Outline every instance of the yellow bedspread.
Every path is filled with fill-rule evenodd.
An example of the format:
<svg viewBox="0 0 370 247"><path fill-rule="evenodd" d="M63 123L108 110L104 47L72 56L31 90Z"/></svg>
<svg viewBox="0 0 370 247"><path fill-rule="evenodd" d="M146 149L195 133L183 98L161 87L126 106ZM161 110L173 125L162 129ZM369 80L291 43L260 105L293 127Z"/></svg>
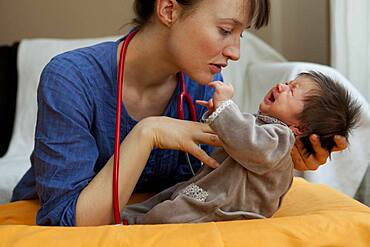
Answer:
<svg viewBox="0 0 370 247"><path fill-rule="evenodd" d="M273 218L257 220L193 224L112 226L89 227L49 227L35 226L35 216L39 205L38 201L22 201L8 204L0 205L0 246L138 246L142 247L149 246L163 246L180 247L207 246L211 247L226 246L328 246L370 246L370 208L334 190L322 185L312 184L300 178L295 178L291 189L286 196L280 209ZM142 200L147 195L135 195L134 201Z"/></svg>

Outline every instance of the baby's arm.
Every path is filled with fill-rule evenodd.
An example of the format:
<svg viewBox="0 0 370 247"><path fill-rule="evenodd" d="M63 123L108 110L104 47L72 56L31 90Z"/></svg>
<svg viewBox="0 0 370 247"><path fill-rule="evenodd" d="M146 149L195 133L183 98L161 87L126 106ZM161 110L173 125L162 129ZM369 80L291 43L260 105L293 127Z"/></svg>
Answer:
<svg viewBox="0 0 370 247"><path fill-rule="evenodd" d="M215 109L216 109L224 102L232 98L234 93L234 91L233 86L229 83L218 81L213 81L208 84L208 86L214 87L215 91L212 98L208 101L197 100L196 103L197 103L204 106L208 108L208 115L213 113Z"/></svg>
<svg viewBox="0 0 370 247"><path fill-rule="evenodd" d="M230 94L225 94L225 88L217 83L215 86L215 93L213 98L215 109L209 116L207 120L210 125L216 132L222 141L225 151L236 161L248 169L257 173L263 173L270 170L281 161L283 157L289 156L290 151L294 142L294 137L288 127L280 124L271 124L257 125L255 116L248 113L242 114L236 104L225 96ZM216 100L221 103L216 107Z"/></svg>

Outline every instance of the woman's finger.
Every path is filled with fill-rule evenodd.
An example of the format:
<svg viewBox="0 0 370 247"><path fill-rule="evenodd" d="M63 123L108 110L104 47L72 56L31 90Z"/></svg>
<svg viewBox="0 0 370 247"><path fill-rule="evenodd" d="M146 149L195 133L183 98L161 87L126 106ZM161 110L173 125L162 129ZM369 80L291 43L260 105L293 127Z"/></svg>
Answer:
<svg viewBox="0 0 370 247"><path fill-rule="evenodd" d="M320 164L319 163L313 155L308 155L310 156L305 155L305 148L303 143L298 139L297 139L294 146L295 146L297 153L295 158L297 162L303 162L303 164L297 164L298 167L303 168L305 169L303 170L317 170Z"/></svg>
<svg viewBox="0 0 370 247"><path fill-rule="evenodd" d="M185 150L186 151L195 157L206 165L212 168L216 168L220 166L220 165L216 160L212 158L203 150L197 145L196 144L192 144L189 149Z"/></svg>
<svg viewBox="0 0 370 247"><path fill-rule="evenodd" d="M315 152L314 159L321 165L326 163L328 156L329 158L329 153L326 149L322 148L319 137L317 135L313 134L312 133L309 138Z"/></svg>
<svg viewBox="0 0 370 247"><path fill-rule="evenodd" d="M215 146L219 147L223 145L222 141L219 138L216 134L206 133L201 133L197 138L196 142L200 143L201 144L206 144L211 146Z"/></svg>
<svg viewBox="0 0 370 247"><path fill-rule="evenodd" d="M200 125L200 126L199 130L203 133L206 133L215 134L215 131L211 128L209 124L196 122L191 122L198 125Z"/></svg>
<svg viewBox="0 0 370 247"><path fill-rule="evenodd" d="M305 164L301 157L301 156L296 146L297 145L294 145L291 152L291 157L294 164L294 167L296 170L303 171L309 170L309 168L305 166Z"/></svg>
<svg viewBox="0 0 370 247"><path fill-rule="evenodd" d="M336 135L334 136L334 140L336 144L336 145L333 149L333 151L341 151L347 148L348 146L348 142L347 142L345 137L344 136Z"/></svg>

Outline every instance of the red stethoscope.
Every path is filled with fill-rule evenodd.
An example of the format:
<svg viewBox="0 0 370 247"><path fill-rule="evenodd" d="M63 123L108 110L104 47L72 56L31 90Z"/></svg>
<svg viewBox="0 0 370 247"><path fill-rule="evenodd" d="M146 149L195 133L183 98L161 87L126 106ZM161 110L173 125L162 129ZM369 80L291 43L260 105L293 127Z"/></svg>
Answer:
<svg viewBox="0 0 370 247"><path fill-rule="evenodd" d="M120 151L119 153L120 145L120 136L121 116L122 94L122 88L125 63L125 59L128 46L130 42L138 31L133 31L126 37L124 41L120 52L120 56L118 72L118 86L116 106L116 126L115 131L114 154L113 179L113 205L114 219L116 224L120 224L121 220L120 216L118 190L119 168ZM184 120L184 100L188 106L191 121L197 121L196 113L195 108L193 101L191 97L187 92L185 85L184 75L182 71L177 73L177 78L180 84L180 92L178 96L177 108L178 118ZM194 174L190 161L188 154L186 153L187 161L193 174ZM127 221L123 219L123 224L127 226Z"/></svg>

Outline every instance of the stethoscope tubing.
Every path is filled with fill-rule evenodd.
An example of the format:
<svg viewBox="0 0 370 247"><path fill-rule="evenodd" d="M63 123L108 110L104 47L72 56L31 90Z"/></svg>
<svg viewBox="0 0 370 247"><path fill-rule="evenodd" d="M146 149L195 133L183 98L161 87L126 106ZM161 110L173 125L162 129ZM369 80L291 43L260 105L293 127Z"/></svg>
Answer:
<svg viewBox="0 0 370 247"><path fill-rule="evenodd" d="M121 220L119 206L119 195L118 191L119 171L120 149L120 131L121 121L122 99L122 88L125 65L125 60L128 46L130 42L138 31L130 32L123 42L122 49L121 47L118 71L117 93L116 106L116 124L115 129L114 152L113 177L113 208L114 220L116 224L120 224ZM195 108L193 101L191 97L187 92L185 85L184 73L182 72L177 73L177 78L180 83L180 92L178 97L177 108L178 119L185 120L185 113L183 101L187 103L190 116L189 117L191 121L197 121L196 113ZM190 160L188 153L186 153L186 158L191 170L191 171L194 176L194 172ZM127 222L124 218L122 224L127 225Z"/></svg>
<svg viewBox="0 0 370 247"><path fill-rule="evenodd" d="M114 141L113 182L113 212L114 220L116 224L120 224L121 220L119 206L118 184L119 178L119 163L120 157L121 121L122 99L122 91L123 77L125 70L125 60L128 46L130 42L133 38L136 35L137 31L133 31L129 33L123 42L121 48L118 69L117 95L116 108L116 124ZM184 101L188 105L189 117L191 121L197 121L197 117L193 100L186 90L185 83L184 72L177 72L177 79L180 83L180 91L177 102L177 112L178 118L184 120L185 116ZM190 161L189 154L185 153L188 164L193 175L195 175L193 168ZM127 222L124 218L122 224L127 225Z"/></svg>
<svg viewBox="0 0 370 247"><path fill-rule="evenodd" d="M119 171L120 149L120 131L121 121L122 99L122 89L124 70L125 66L124 65L128 46L133 37L135 36L136 32L131 32L126 38L122 46L120 53L120 57L119 61L117 90L116 111L116 122L115 131L114 154L113 177L113 207L114 219L116 224L120 224L121 220L119 206L118 184L119 178ZM127 222L123 222L124 224Z"/></svg>

